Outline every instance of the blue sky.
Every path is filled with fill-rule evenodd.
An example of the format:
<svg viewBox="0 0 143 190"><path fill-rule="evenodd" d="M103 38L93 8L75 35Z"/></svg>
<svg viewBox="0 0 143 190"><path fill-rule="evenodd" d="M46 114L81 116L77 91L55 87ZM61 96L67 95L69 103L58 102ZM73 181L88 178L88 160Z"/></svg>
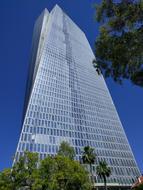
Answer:
<svg viewBox="0 0 143 190"><path fill-rule="evenodd" d="M0 170L11 166L12 162L12 158L15 152L21 128L22 111L23 107L26 81L29 61L33 28L36 19L45 7L51 10L55 4L58 4L73 20L85 33L93 49L94 46L94 41L98 34L98 25L94 20L94 10L91 5L95 2L101 2L98 0L48 0L0 0L0 16L1 20L0 33ZM134 86L127 81L121 86L115 83L111 80L107 80L108 86L122 122L131 146L140 169L143 171L143 159L142 154L143 140L142 136L143 132L143 92L143 88L141 88Z"/></svg>

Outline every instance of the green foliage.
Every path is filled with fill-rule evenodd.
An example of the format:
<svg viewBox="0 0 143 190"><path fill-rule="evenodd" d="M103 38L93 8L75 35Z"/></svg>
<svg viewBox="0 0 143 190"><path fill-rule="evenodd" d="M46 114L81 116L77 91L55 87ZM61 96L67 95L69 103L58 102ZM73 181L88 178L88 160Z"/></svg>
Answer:
<svg viewBox="0 0 143 190"><path fill-rule="evenodd" d="M32 187L35 182L36 175L37 171L38 155L35 153L26 152L24 156L19 159L19 162L18 162L14 165L12 169L7 169L0 173L0 189L5 190L16 190L22 188L28 189L32 189Z"/></svg>
<svg viewBox="0 0 143 190"><path fill-rule="evenodd" d="M104 180L105 189L107 189L106 182L106 178L110 176L111 174L111 169L110 169L105 161L100 161L98 166L96 168L96 172L99 177Z"/></svg>
<svg viewBox="0 0 143 190"><path fill-rule="evenodd" d="M143 190L143 184L141 184L135 188L133 189L138 190Z"/></svg>
<svg viewBox="0 0 143 190"><path fill-rule="evenodd" d="M93 148L89 146L85 146L84 149L82 156L83 165L84 164L89 164L90 168L91 180L92 183L94 183L94 177L92 171L92 164L94 164L95 163L96 155Z"/></svg>
<svg viewBox="0 0 143 190"><path fill-rule="evenodd" d="M94 151L94 149L89 146L85 146L84 149L83 153L82 158L84 164L94 164L95 162L96 155Z"/></svg>
<svg viewBox="0 0 143 190"><path fill-rule="evenodd" d="M100 30L100 34L97 39L95 43L95 48L96 62L94 59L94 66L100 68L105 77L111 77L117 82L121 83L125 79L129 79L135 84L143 87L143 28L143 0L138 0L136 1L132 0L128 0L124 1L124 0L119 1L107 0L103 0L99 5L96 5L96 17L97 21L101 23Z"/></svg>
<svg viewBox="0 0 143 190"><path fill-rule="evenodd" d="M68 158L73 160L75 156L75 152L73 147L71 147L69 143L64 141L63 141L60 146L59 148L58 155L65 156L63 157L68 157Z"/></svg>
<svg viewBox="0 0 143 190"><path fill-rule="evenodd" d="M38 154L29 152L25 152L24 156L19 159L19 162L18 162L13 166L11 174L12 176L13 182L17 188L23 187L28 188L30 188L31 189L33 184L34 184L35 177L37 170L38 158Z"/></svg>
<svg viewBox="0 0 143 190"><path fill-rule="evenodd" d="M53 157L49 156L43 160L39 162L38 161L38 155L34 153L32 153L26 152L24 156L20 158L20 160L16 163L12 169L8 169L1 172L0 173L0 190L90 190L91 186L88 175L87 171L81 166L79 162L75 161L64 155L57 155Z"/></svg>
<svg viewBox="0 0 143 190"><path fill-rule="evenodd" d="M14 185L12 181L11 173L11 169L5 169L4 171L0 173L0 189L3 190L14 190Z"/></svg>
<svg viewBox="0 0 143 190"><path fill-rule="evenodd" d="M68 157L58 155L54 157L48 157L44 160L41 162L40 171L40 175L43 181L43 184L45 189L56 190L62 190L60 189L67 190L83 190L90 189L90 183L88 178L88 174L85 170L79 163L79 162L69 159Z"/></svg>

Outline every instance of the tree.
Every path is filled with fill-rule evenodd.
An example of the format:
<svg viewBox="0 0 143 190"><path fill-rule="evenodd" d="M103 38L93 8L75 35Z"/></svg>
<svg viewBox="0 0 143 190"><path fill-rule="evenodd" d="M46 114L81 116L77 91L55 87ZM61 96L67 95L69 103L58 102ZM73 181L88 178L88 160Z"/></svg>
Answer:
<svg viewBox="0 0 143 190"><path fill-rule="evenodd" d="M59 155L52 157L48 156L47 158L42 161L39 169L40 171L40 175L43 181L43 189L58 190L90 190L91 184L90 186L90 182L88 178L88 174L85 170L84 167L81 166L79 162L72 160L67 157Z"/></svg>
<svg viewBox="0 0 143 190"><path fill-rule="evenodd" d="M92 178L92 182L94 182L94 178L92 170L92 164L96 163L95 162L96 155L94 151L94 149L89 146L85 146L84 149L82 157L82 160L84 164L89 164L90 168L91 178L92 176L91 180Z"/></svg>
<svg viewBox="0 0 143 190"><path fill-rule="evenodd" d="M139 190L143 190L143 184L141 184L136 187L132 189Z"/></svg>
<svg viewBox="0 0 143 190"><path fill-rule="evenodd" d="M110 176L111 174L111 169L110 169L105 161L100 161L98 166L96 168L96 172L98 176L102 179L103 179L104 182L105 190L107 190L107 182L106 178Z"/></svg>
<svg viewBox="0 0 143 190"><path fill-rule="evenodd" d="M16 190L14 189L21 190L34 190L33 187L34 183L36 182L37 168L38 158L38 154L35 153L25 152L24 156L20 157L19 161L16 163L15 164L12 169L7 169L0 173L0 189L5 190Z"/></svg>
<svg viewBox="0 0 143 190"><path fill-rule="evenodd" d="M95 6L96 8L96 20L101 24L100 29L99 35L95 43L95 53L96 59L93 63L97 71L101 70L105 77L111 77L117 82L122 83L123 79L129 79L133 83L142 87L143 87L143 42L142 44L143 38L143 0L123 0L119 1L107 0L102 0L100 4ZM100 74L100 72L97 73Z"/></svg>
<svg viewBox="0 0 143 190"><path fill-rule="evenodd" d="M13 166L11 174L12 176L13 182L17 188L21 188L24 187L26 189L32 189L32 187L35 182L35 176L37 172L38 156L38 154L36 153L29 152L25 152L23 157L20 157L19 161Z"/></svg>
<svg viewBox="0 0 143 190"><path fill-rule="evenodd" d="M49 156L43 160L42 161L38 161L38 155L34 153L30 153L28 152L23 156L22 156L12 169L8 169L3 171L4 172L0 172L0 190L55 190L90 190L91 186L87 171L85 170L83 166L81 166L79 162L71 159L65 156L58 155L54 156Z"/></svg>
<svg viewBox="0 0 143 190"><path fill-rule="evenodd" d="M14 183L12 182L11 173L11 169L6 169L1 172L0 173L0 189L3 190L14 190Z"/></svg>
<svg viewBox="0 0 143 190"><path fill-rule="evenodd" d="M60 144L60 145L59 149L58 154L59 155L66 157L67 157L72 160L73 160L75 156L75 152L73 147L71 147L69 143L64 141Z"/></svg>

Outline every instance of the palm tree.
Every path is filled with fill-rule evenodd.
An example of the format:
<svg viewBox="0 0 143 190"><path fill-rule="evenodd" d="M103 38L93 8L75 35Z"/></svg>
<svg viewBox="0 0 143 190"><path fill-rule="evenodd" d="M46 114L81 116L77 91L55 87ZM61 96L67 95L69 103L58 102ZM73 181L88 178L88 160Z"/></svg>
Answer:
<svg viewBox="0 0 143 190"><path fill-rule="evenodd" d="M85 146L84 149L82 157L83 164L89 164L90 168L90 172L92 177L91 176L91 181L94 182L94 180L92 172L92 164L96 163L95 162L96 155L93 148L89 146Z"/></svg>
<svg viewBox="0 0 143 190"><path fill-rule="evenodd" d="M105 179L111 175L111 170L109 166L108 168L108 164L104 161L100 161L98 166L96 168L96 172L99 177L104 180L104 184L105 190L107 190L107 179Z"/></svg>

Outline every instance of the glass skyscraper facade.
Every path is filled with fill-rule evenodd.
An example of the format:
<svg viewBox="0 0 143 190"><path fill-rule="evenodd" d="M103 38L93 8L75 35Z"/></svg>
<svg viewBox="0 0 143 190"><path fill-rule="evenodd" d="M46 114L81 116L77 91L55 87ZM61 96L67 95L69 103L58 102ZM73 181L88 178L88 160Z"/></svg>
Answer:
<svg viewBox="0 0 143 190"><path fill-rule="evenodd" d="M140 173L120 120L113 102L105 82L103 76L98 74L93 67L92 62L94 58L94 55L84 33L79 28L62 10L57 4L50 13L45 9L35 23L32 45L31 60L27 84L23 120L21 133L16 152L14 162L16 162L24 153L26 151L38 152L41 160L48 155L54 155L57 153L59 146L62 141L67 141L75 148L76 154L76 159L80 160L83 149L83 147L88 145L95 148L97 156L96 165L101 160L105 160L112 170L112 175L108 178L108 183L114 184L118 186L130 186ZM95 182L100 183L103 182L97 177ZM93 171L95 170L95 166L93 166Z"/></svg>

